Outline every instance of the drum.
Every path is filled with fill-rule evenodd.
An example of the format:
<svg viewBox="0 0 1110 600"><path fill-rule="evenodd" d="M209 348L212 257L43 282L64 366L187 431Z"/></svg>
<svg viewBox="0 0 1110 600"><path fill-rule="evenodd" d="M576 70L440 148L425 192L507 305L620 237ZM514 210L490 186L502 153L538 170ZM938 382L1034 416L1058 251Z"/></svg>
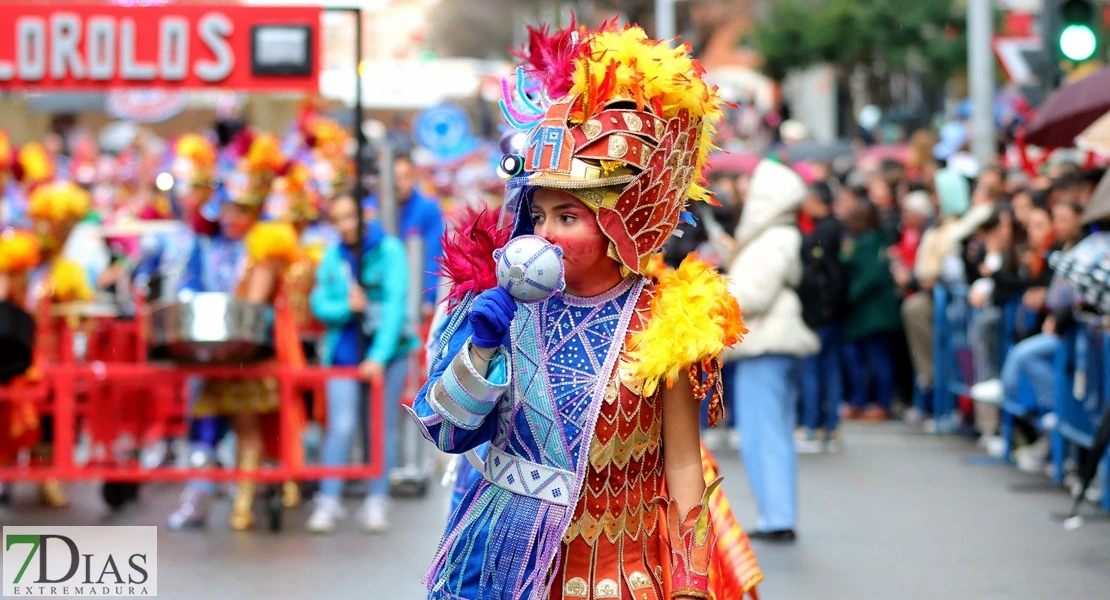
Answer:
<svg viewBox="0 0 1110 600"><path fill-rule="evenodd" d="M7 302L0 302L0 382L6 383L13 378L25 372L31 365L35 330L32 316L14 304Z"/></svg>
<svg viewBox="0 0 1110 600"><path fill-rule="evenodd" d="M223 293L200 293L187 300L156 305L151 312L151 357L182 363L237 364L259 361L273 356L271 310L269 306L243 302Z"/></svg>

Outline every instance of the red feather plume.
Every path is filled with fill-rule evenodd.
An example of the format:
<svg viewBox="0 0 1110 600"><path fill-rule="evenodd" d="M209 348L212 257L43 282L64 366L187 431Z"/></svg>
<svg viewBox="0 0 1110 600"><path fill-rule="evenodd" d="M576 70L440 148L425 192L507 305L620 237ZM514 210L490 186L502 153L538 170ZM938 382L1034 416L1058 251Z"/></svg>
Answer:
<svg viewBox="0 0 1110 600"><path fill-rule="evenodd" d="M437 274L449 282L450 290L446 298L449 309L453 309L469 292L477 294L497 286L496 270L493 251L507 245L511 231L509 227L497 229L498 213L489 209L471 207L465 209L459 220L459 226L455 231L444 234L442 243L444 250L443 256L436 261L442 266Z"/></svg>
<svg viewBox="0 0 1110 600"><path fill-rule="evenodd" d="M552 32L546 23L538 28L528 26L529 40L520 50L510 50L511 54L523 62L527 74L540 82L547 95L552 98L560 98L566 95L573 85L574 61L579 56L583 46L581 42L585 32L580 32L577 40L573 34L579 29L574 16L566 29Z"/></svg>

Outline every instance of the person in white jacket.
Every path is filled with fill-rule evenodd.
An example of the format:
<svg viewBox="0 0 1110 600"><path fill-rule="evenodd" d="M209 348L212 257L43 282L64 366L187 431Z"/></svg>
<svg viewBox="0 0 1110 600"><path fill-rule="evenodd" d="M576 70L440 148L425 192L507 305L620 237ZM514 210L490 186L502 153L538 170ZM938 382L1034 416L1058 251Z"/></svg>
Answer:
<svg viewBox="0 0 1110 600"><path fill-rule="evenodd" d="M795 290L802 278L801 247L802 237L796 223L798 209L808 190L800 176L782 164L765 160L754 171L736 235L737 253L729 268L730 289L739 301L749 333L727 358L737 361L735 380L742 457L760 516L755 528L749 532L751 538L787 542L795 540L797 501L797 463L793 435L796 422L799 359L819 352L820 340L803 322L801 302Z"/></svg>

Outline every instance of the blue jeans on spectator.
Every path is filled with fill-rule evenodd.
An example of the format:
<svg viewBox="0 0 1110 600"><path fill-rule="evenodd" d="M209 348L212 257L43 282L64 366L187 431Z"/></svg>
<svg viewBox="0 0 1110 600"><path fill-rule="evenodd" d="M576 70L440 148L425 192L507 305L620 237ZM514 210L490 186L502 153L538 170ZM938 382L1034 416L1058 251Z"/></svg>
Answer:
<svg viewBox="0 0 1110 600"><path fill-rule="evenodd" d="M1029 380L1036 395L1036 405L1024 407L1031 411L1039 408L1044 411L1052 411L1054 402L1055 355L1059 339L1054 335L1042 333L1026 339L1016 344L1007 356L1002 367L1001 378L1007 398L1021 402L1023 394L1019 394L1020 377L1024 376Z"/></svg>
<svg viewBox="0 0 1110 600"><path fill-rule="evenodd" d="M894 368L892 352L889 341L885 333L876 333L849 342L845 348L845 359L852 382L850 396L850 403L854 408L861 409L872 403L890 412L893 402L894 376Z"/></svg>
<svg viewBox="0 0 1110 600"><path fill-rule="evenodd" d="M361 406L369 400L360 394L361 382L353 379L338 378L327 381L327 432L322 451L322 465L327 466L340 466L349 464L354 435L359 425ZM397 459L398 446L396 433L398 425L400 396L403 391L407 369L407 359L403 355L386 365L383 385L384 403L384 425L381 429L385 435L384 446L384 465L382 475L369 481L369 495L388 495L390 483L389 474ZM324 479L320 486L320 495L339 499L344 483L339 479Z"/></svg>
<svg viewBox="0 0 1110 600"><path fill-rule="evenodd" d="M738 425L741 437L741 455L759 514L756 529L762 531L793 529L796 523L797 509L797 457L794 444L793 433L796 421L797 401L796 380L799 361L796 357L781 355L761 355L736 361L735 382L737 394Z"/></svg>
<svg viewBox="0 0 1110 600"><path fill-rule="evenodd" d="M831 324L816 329L821 343L820 354L804 358L801 377L802 413L802 423L811 437L817 428L824 427L827 435L837 430L839 419L839 407L843 397L842 350L842 324Z"/></svg>

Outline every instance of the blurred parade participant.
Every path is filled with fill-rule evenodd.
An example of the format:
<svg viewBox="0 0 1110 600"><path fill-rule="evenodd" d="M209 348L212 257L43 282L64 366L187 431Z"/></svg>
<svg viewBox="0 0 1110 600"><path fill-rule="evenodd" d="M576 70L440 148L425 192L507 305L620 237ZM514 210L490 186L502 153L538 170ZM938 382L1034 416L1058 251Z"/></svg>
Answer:
<svg viewBox="0 0 1110 600"><path fill-rule="evenodd" d="M396 238L385 234L379 222L370 222L360 237L358 230L358 204L350 194L343 194L332 199L328 209L330 219L343 241L327 249L317 269L311 297L312 312L328 329L323 345L322 364L346 367L358 366L361 377L381 386L384 409L383 439L382 475L369 481L369 495L359 514L359 522L367 532L383 532L388 526L387 509L390 483L389 475L397 457L396 425L407 368L407 354L414 340L405 335L408 286L408 273L404 245ZM354 379L331 379L327 386L327 435L323 448L322 465L333 466L348 464L355 433L367 399L361 392L361 383ZM341 503L342 481L329 478L321 483L315 509L307 524L309 530L318 533L328 533L334 530L337 520L346 515ZM362 277L355 278L355 251L362 253ZM360 328L370 342L365 352L360 353Z"/></svg>
<svg viewBox="0 0 1110 600"><path fill-rule="evenodd" d="M200 213L201 208L209 203L218 187L216 168L216 149L209 140L198 134L187 134L178 139L174 147L174 155L169 173L173 179L172 191L175 213L174 230L168 233L144 236L141 241L143 255L136 269L136 281L142 285L158 280L157 290L151 290L155 298L171 299L180 287L180 282L199 233L207 232L209 226Z"/></svg>
<svg viewBox="0 0 1110 600"><path fill-rule="evenodd" d="M36 331L35 352L31 369L8 384L16 389L41 381L43 365L56 361L61 350L54 326L76 327L73 318L59 324L52 318L51 309L55 304L91 301L93 294L85 269L62 256L62 249L77 223L88 214L90 201L89 194L76 185L66 182L43 182L34 187L29 196L27 214L33 228L31 232L12 230L0 231L0 302L10 302L34 316ZM30 449L33 462L48 462L52 460L53 423L51 417L38 415L32 399L16 394L12 403L0 403L0 464L10 462L22 449ZM40 488L40 500L47 505L61 508L68 503L60 481L50 478Z"/></svg>
<svg viewBox="0 0 1110 600"><path fill-rule="evenodd" d="M419 189L416 168L411 157L403 155L395 158L393 165L393 180L399 236L404 243L409 237L417 237L421 239L423 255L418 261L425 276L421 286L422 294L422 314L426 319L431 317L437 297L438 280L435 274L438 267L437 261L442 255L441 237L446 229L441 207L435 200L427 197ZM380 200L375 193L363 201L363 206L367 213L366 222L377 220L380 214Z"/></svg>
<svg viewBox="0 0 1110 600"><path fill-rule="evenodd" d="M754 172L736 236L739 253L729 268L730 289L742 306L750 332L742 344L730 351L729 358L737 361L735 380L742 456L760 515L751 537L777 541L792 541L796 538L797 484L797 459L793 434L797 422L798 372L800 360L815 354L820 350L820 340L803 320L801 302L795 290L802 280L802 237L795 223L797 210L807 195L804 181L794 171L776 162L764 159Z"/></svg>
<svg viewBox="0 0 1110 600"><path fill-rule="evenodd" d="M268 304L274 307L274 343L278 362L291 368L305 364L303 352L296 336L294 318L283 288L284 270L299 257L298 243L292 227L283 223L261 223L262 211L274 179L286 165L274 137L258 136L225 186L219 213L219 230L215 235L197 237L180 289L186 293L219 292L252 304ZM264 452L275 457L279 452L274 442L293 443L274 434L263 435L263 427L274 424L279 401L276 382L268 379L223 379L205 381L191 410L198 439L194 452L204 457L197 466L210 465L214 460L214 447L220 436L220 419L229 419L236 434L238 466L247 472L258 469ZM170 516L169 523L172 528L201 525L206 521L211 486L192 481L186 488L181 507ZM240 480L232 508L229 525L236 530L249 529L253 524L252 504L257 484L252 480Z"/></svg>
<svg viewBox="0 0 1110 600"><path fill-rule="evenodd" d="M532 30L530 45L521 55L542 88L535 96L552 99L541 107L525 97L512 98L507 79L504 110L511 123L530 134L526 155L504 157L511 176L504 214L518 236L533 234L561 249L566 288L537 303L517 303L505 288L487 281L454 307L432 376L416 398L411 412L428 439L447 452L462 453L489 443L486 459L469 456L482 475L468 490L448 523L441 546L424 580L431 600L453 599L630 597L675 600L711 597L741 599L760 579L741 530L721 526L719 479L706 484L699 440L699 403L716 387L710 406L711 423L720 418L720 354L743 334L739 311L722 278L706 264L691 259L653 284L645 278L645 269L676 226L688 200L708 200L707 190L698 184L720 109L717 93L702 81L700 66L681 50L648 39L640 27L619 28L613 21L597 32ZM748 563L742 570L715 555L725 538ZM663 186L655 185L670 165L680 165ZM448 255L446 265L475 257Z"/></svg>

